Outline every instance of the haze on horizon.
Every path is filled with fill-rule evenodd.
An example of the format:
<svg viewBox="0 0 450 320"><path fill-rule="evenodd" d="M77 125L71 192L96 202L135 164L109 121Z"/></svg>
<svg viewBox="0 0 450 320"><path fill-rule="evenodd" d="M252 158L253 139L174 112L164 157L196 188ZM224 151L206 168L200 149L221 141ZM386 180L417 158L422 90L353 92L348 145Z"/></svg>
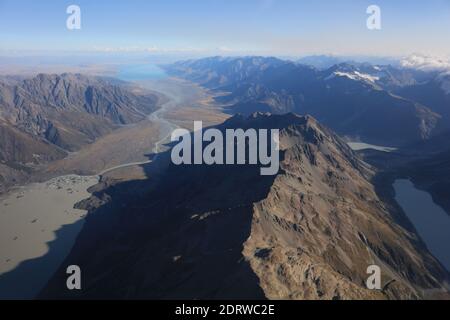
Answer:
<svg viewBox="0 0 450 320"><path fill-rule="evenodd" d="M436 56L450 56L450 44L447 33L450 28L450 0L432 0L425 2L374 0L353 1L347 0L337 2L329 0L317 2L298 0L239 0L189 1L176 0L134 1L89 1L85 0L63 1L0 0L0 56L65 54L70 53L146 53L166 55L170 54L191 56L222 55L263 55L298 56L314 54L402 56L417 53ZM67 8L71 3L81 7L82 29L71 31L66 28ZM382 29L373 31L366 28L367 6L377 4L381 9Z"/></svg>

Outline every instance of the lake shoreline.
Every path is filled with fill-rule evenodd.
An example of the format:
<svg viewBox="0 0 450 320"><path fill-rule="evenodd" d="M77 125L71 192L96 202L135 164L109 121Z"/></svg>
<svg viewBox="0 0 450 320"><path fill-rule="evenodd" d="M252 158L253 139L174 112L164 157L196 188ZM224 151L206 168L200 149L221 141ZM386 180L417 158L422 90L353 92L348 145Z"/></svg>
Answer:
<svg viewBox="0 0 450 320"><path fill-rule="evenodd" d="M395 179L392 185L394 189L395 193L394 199L402 209L431 253L446 267L448 272L450 269L450 217L445 210L434 202L430 193L416 188L413 182L408 179Z"/></svg>

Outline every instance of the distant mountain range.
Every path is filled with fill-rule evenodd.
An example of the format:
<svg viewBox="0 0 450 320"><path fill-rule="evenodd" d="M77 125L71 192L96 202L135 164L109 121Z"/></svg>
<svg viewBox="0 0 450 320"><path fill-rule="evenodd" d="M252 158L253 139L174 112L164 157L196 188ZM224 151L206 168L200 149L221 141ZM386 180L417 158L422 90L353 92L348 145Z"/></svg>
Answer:
<svg viewBox="0 0 450 320"><path fill-rule="evenodd" d="M0 179L3 185L15 175L19 177L31 167L37 165L66 156L68 152L75 151L81 147L110 132L121 125L133 123L143 119L156 108L158 97L154 95L137 95L117 80L86 76L78 74L64 74L58 75L40 74L32 78L27 79L13 78L4 78L0 83Z"/></svg>
<svg viewBox="0 0 450 320"><path fill-rule="evenodd" d="M368 143L392 146L399 146L426 139L450 127L450 120L448 116L447 87L447 77L435 71L426 71L382 65L372 65L365 63L340 63L324 70L319 70L313 67L274 58L253 57L233 58L212 57L203 59L179 62L166 67L169 72L196 82L208 88L228 93L220 98L219 102L226 104L230 113L239 113L248 114L258 111L280 114L288 112L311 115L340 134L352 140L361 140Z"/></svg>
<svg viewBox="0 0 450 320"><path fill-rule="evenodd" d="M396 66L402 64L398 59L387 57L365 56L348 56L326 55L309 55L296 60L297 63L311 66L316 68L320 70L324 70L329 68L336 64L345 63L368 63L376 65L392 65Z"/></svg>
<svg viewBox="0 0 450 320"><path fill-rule="evenodd" d="M61 267L42 292L39 298L118 299L236 299L240 298L301 299L405 299L429 297L432 288L439 288L448 278L448 273L430 254L405 221L398 208L378 196L370 181L374 171L357 157L341 138L312 118L292 114L280 115L253 114L248 118L237 115L216 128L253 128L257 129L280 128L281 169L276 176L261 176L258 166L241 166L171 165L168 153L160 156L154 165L165 161L167 169L155 180L120 183L98 192L84 206L91 209L84 227L72 252L63 265L74 261L83 266L83 290L68 291L65 286L66 270ZM383 269L384 290L368 290L365 285L367 266L375 262ZM110 199L106 204L101 199ZM105 204L96 209L98 203Z"/></svg>

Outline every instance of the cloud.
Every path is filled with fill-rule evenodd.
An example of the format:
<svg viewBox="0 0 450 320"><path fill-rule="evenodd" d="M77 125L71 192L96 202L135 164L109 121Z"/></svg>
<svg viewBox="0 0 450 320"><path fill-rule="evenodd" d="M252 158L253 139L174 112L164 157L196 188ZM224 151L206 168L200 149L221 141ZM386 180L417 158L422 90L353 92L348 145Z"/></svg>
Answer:
<svg viewBox="0 0 450 320"><path fill-rule="evenodd" d="M205 51L201 48L188 47L166 48L160 48L155 46L143 47L138 46L116 47L108 47L94 46L91 51L97 52L110 53L187 53L192 52L192 53Z"/></svg>
<svg viewBox="0 0 450 320"><path fill-rule="evenodd" d="M226 46L221 46L217 48L218 51L223 52L230 52L234 51L234 50Z"/></svg>
<svg viewBox="0 0 450 320"><path fill-rule="evenodd" d="M98 52L114 53L117 52L132 52L145 51L145 50L141 48L136 46L124 47L108 47L94 46L92 49L93 51Z"/></svg>
<svg viewBox="0 0 450 320"><path fill-rule="evenodd" d="M450 59L448 58L436 57L418 54L414 54L400 61L401 66L408 68L412 68L421 70L426 71L443 71L450 70Z"/></svg>
<svg viewBox="0 0 450 320"><path fill-rule="evenodd" d="M147 52L152 52L150 53L159 52L161 51L158 47L152 46L153 47L149 47L144 50Z"/></svg>

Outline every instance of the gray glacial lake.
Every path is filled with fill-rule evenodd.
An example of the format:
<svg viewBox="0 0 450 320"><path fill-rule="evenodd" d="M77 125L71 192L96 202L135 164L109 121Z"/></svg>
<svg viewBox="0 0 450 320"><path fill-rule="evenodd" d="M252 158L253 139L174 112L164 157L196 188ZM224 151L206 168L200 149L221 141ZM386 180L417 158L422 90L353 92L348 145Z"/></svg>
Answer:
<svg viewBox="0 0 450 320"><path fill-rule="evenodd" d="M45 285L70 252L83 225L86 211L73 208L76 203L91 196L87 189L99 182L98 176L86 176L68 175L54 178L46 182L30 184L12 191L0 198L0 299L33 299Z"/></svg>
<svg viewBox="0 0 450 320"><path fill-rule="evenodd" d="M139 64L135 65L126 65L120 68L116 76L118 78L125 81L152 80L160 80L168 77L167 76L166 72L161 68L154 64Z"/></svg>
<svg viewBox="0 0 450 320"><path fill-rule="evenodd" d="M412 223L432 254L450 271L450 216L439 206L435 204L430 194L424 191L417 189L410 180L403 179L399 179L394 182L393 186L396 194L395 199L402 208Z"/></svg>

